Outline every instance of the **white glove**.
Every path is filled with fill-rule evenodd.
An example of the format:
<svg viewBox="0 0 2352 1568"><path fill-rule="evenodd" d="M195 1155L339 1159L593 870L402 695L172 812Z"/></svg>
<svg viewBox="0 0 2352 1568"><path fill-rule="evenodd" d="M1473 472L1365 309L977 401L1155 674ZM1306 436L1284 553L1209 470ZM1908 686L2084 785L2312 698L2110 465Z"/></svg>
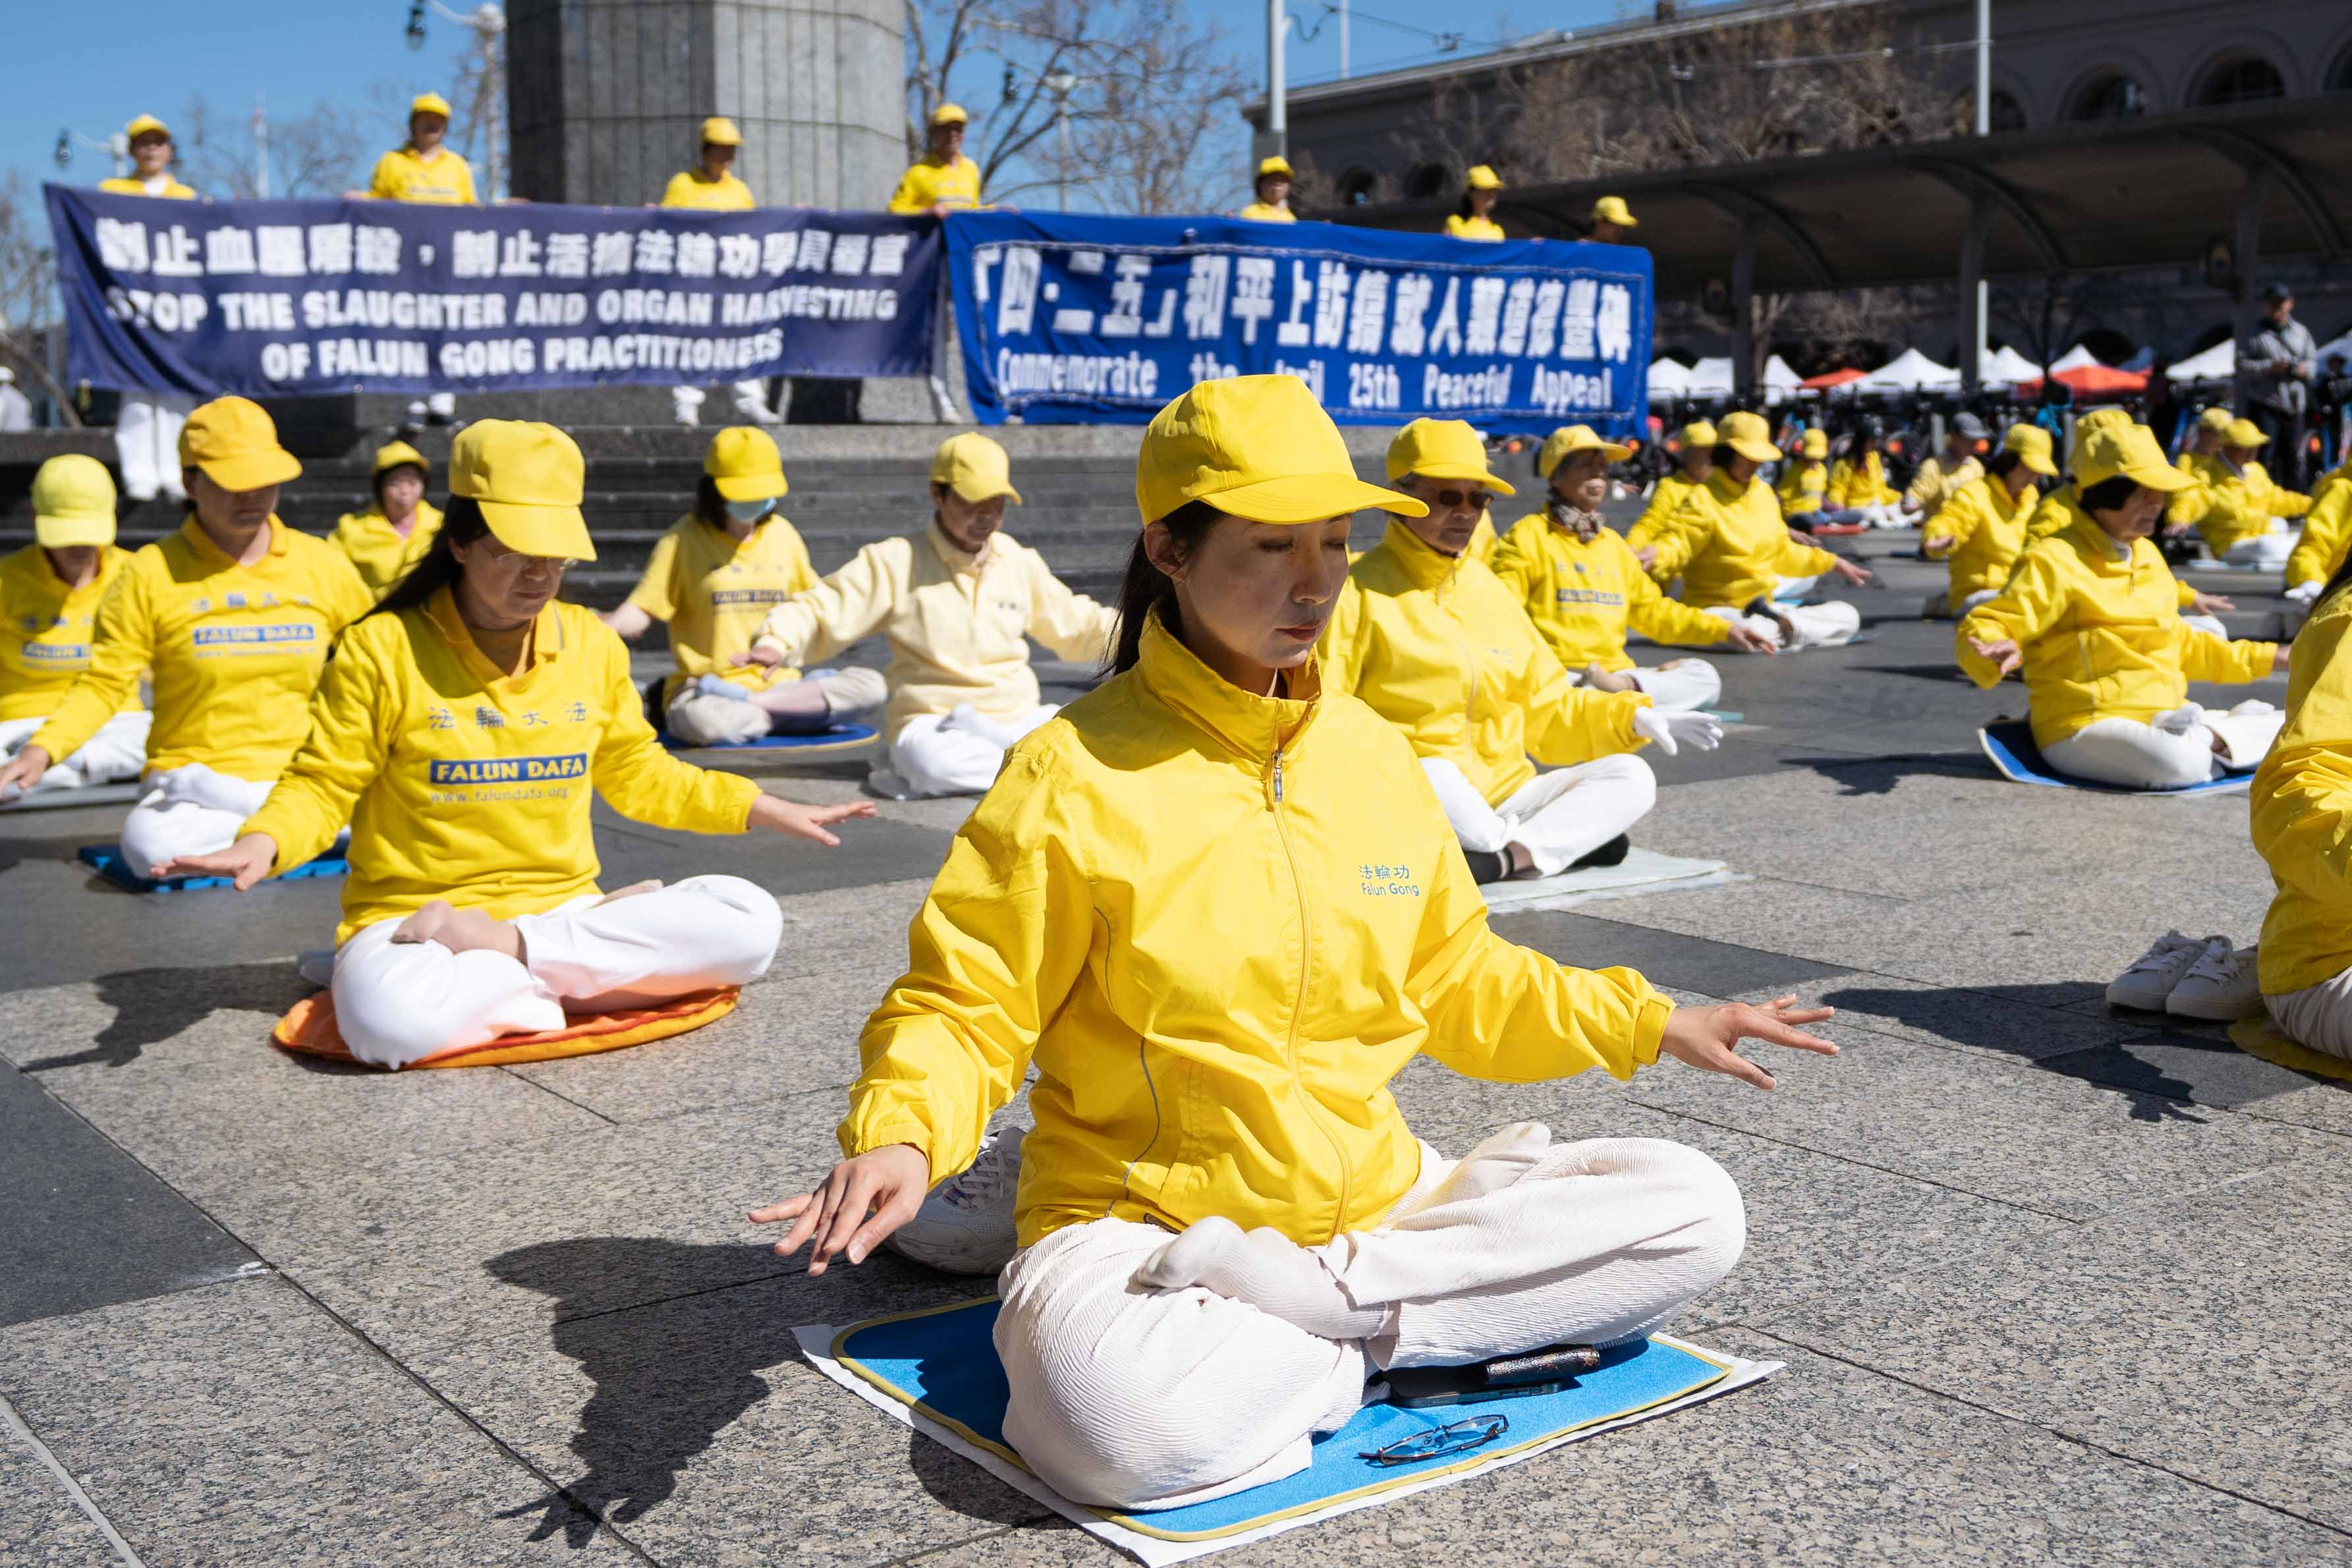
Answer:
<svg viewBox="0 0 2352 1568"><path fill-rule="evenodd" d="M1632 724L1637 733L1657 745L1667 756L1677 755L1682 743L1687 743L1700 751L1711 751L1718 747L1723 732L1721 722L1707 713L1690 711L1663 712L1654 707L1637 710Z"/></svg>
<svg viewBox="0 0 2352 1568"><path fill-rule="evenodd" d="M2150 721L2151 727L2160 731L2175 735L2184 735L2203 723L2204 712L2200 705L2192 702L2158 716Z"/></svg>
<svg viewBox="0 0 2352 1568"><path fill-rule="evenodd" d="M2307 605L2316 599L2325 585L2320 581L2309 580L2296 584L2284 590L2284 597Z"/></svg>

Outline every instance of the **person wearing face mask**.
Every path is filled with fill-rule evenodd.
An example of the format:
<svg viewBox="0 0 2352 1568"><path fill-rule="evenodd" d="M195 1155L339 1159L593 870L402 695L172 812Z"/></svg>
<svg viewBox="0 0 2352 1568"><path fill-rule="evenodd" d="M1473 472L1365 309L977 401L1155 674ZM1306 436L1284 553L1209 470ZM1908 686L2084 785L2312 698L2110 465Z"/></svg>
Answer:
<svg viewBox="0 0 2352 1568"><path fill-rule="evenodd" d="M2252 421L2238 417L2223 429L2220 452L2201 483L2184 492L2182 501L2171 513L2196 529L2212 557L2228 564L2283 568L2291 556L2298 538L2282 521L2305 515L2313 506L2313 497L2282 488L2273 479L2256 455L2268 437Z"/></svg>
<svg viewBox="0 0 2352 1568"><path fill-rule="evenodd" d="M1413 1136L1386 1086L1418 1054L1476 1079L1526 1082L1600 1068L1622 1079L1664 1055L1764 1088L1771 1077L1732 1049L1743 1037L1827 1055L1837 1047L1804 1031L1830 1012L1774 1005L1677 1008L1633 970L1578 971L1499 938L1412 749L1382 718L1321 680L1317 640L1343 588L1351 514L1368 507L1414 517L1418 502L1359 480L1338 430L1297 378L1266 374L1201 383L1161 412L1143 436L1136 489L1143 526L1125 580L1113 676L1019 744L957 838L909 935L908 967L866 1025L835 1165L813 1189L750 1214L755 1224L790 1224L776 1250L855 1265L966 1182L990 1119L1036 1069L1017 1182L991 1181L1002 1300L993 1339L1010 1390L1003 1436L1029 1468L1070 1500L1119 1509L1173 1507L1276 1480L1307 1468L1317 1435L1343 1426L1385 1368L1459 1367L1561 1342L1625 1343L1656 1330L1735 1265L1745 1237L1738 1190L1707 1156L1659 1139L1555 1141L1540 1123L1507 1126L1455 1163Z"/></svg>
<svg viewBox="0 0 2352 1568"><path fill-rule="evenodd" d="M301 465L279 445L270 416L250 400L226 396L192 412L178 441L190 511L179 531L138 551L97 609L89 665L58 700L47 722L0 770L0 795L37 781L57 759L71 756L135 700L142 672L152 670L154 716L147 744L143 795L125 819L119 843L127 865L142 876L180 856L220 850L266 796L304 736L309 699L336 639L374 600L343 553L325 541L293 530L274 515L280 485L299 475Z"/></svg>
<svg viewBox="0 0 2352 1568"><path fill-rule="evenodd" d="M1745 651L1771 653L1771 642L1745 627L1668 599L1643 570L1628 543L1603 522L1599 510L1607 494L1609 465L1630 457L1630 448L1605 442L1580 424L1554 431L1538 453L1538 469L1549 485L1545 510L1520 520L1499 544L1489 567L1516 598L1561 664L1583 685L1604 690L1644 692L1664 711L1709 708L1721 697L1722 679L1712 664L1696 658L1674 658L1656 668L1637 668L1624 643L1629 627L1660 643L1707 647L1727 642Z"/></svg>
<svg viewBox="0 0 2352 1568"><path fill-rule="evenodd" d="M191 396L156 392L125 392L118 413L115 439L124 491L132 500L144 501L162 496L174 502L185 501L175 455L180 428L198 401ZM171 174L177 149L168 127L153 115L141 114L125 125L124 133L134 167L132 174L102 180L96 188L109 194L185 200L195 199L196 193Z"/></svg>
<svg viewBox="0 0 2352 1568"><path fill-rule="evenodd" d="M0 559L0 760L12 756L46 724L57 704L90 663L96 610L131 558L116 545L116 492L111 478L97 458L72 453L49 458L37 470L31 491L36 542ZM152 718L134 687L90 738L22 788L70 789L136 778L142 765Z"/></svg>
<svg viewBox="0 0 2352 1568"><path fill-rule="evenodd" d="M1019 503L1004 448L986 437L968 432L941 443L931 466L932 521L922 531L867 545L837 572L770 611L751 648L730 660L733 666L811 666L880 630L892 647L884 731L888 739L887 767L876 769L875 788L898 797L977 794L990 787L1011 744L1052 717L1029 661L1028 639L1034 638L1066 660L1100 662L1115 627L1112 611L1062 584L1039 554L1001 531L1006 502Z"/></svg>
<svg viewBox="0 0 2352 1568"><path fill-rule="evenodd" d="M441 511L424 500L430 468L424 455L405 442L393 441L378 450L373 460L371 481L376 504L362 512L343 514L331 540L348 557L373 594L380 597L425 557L442 521Z"/></svg>
<svg viewBox="0 0 2352 1568"><path fill-rule="evenodd" d="M576 443L551 425L485 419L459 434L450 456L451 506L430 552L345 638L310 706L308 737L274 788L223 851L182 854L166 873L230 877L239 892L317 854L349 819L352 832L331 986L338 1028L354 1058L394 1068L509 1035L563 1028L568 1010L607 1013L757 979L772 959L782 928L775 898L745 879L721 874L601 891L590 817L594 798L654 826L719 835L761 828L835 846L831 824L873 815L871 803L811 808L769 795L747 777L705 771L666 754L645 718L625 647L584 608L555 600L566 565L595 556L580 509L584 467Z"/></svg>
<svg viewBox="0 0 2352 1568"><path fill-rule="evenodd" d="M798 531L776 509L789 487L775 442L764 430L740 426L716 433L709 447L694 509L657 541L641 580L623 605L602 619L625 640L634 641L656 619L667 622L675 668L663 686L662 710L668 733L688 746L742 743L773 734L805 734L859 720L881 705L887 692L878 672L856 668L810 677L787 665L739 664L734 657L749 649L769 611L819 582Z"/></svg>
<svg viewBox="0 0 2352 1568"><path fill-rule="evenodd" d="M1757 474L1762 464L1782 457L1760 416L1738 410L1720 423L1713 470L1706 483L1693 490L1657 541L1650 572L1661 581L1683 576L1682 602L1738 624L1788 651L1843 644L1861 627L1859 611L1843 601L1804 605L1780 602L1780 595L1801 594L1830 572L1853 584L1870 580L1870 572L1829 552L1800 542L1790 532L1776 498Z"/></svg>
<svg viewBox="0 0 2352 1568"><path fill-rule="evenodd" d="M1576 684L1522 609L1515 592L1466 553L1486 491L1510 493L1510 486L1485 469L1485 444L1466 422L1422 420L1406 426L1390 453L1398 489L1423 508L1392 521L1381 541L1355 563L1321 647L1327 688L1354 695L1398 727L1413 746L1480 883L1549 876L1582 865L1616 865L1628 849L1627 832L1655 802L1655 775L1633 752L1654 740L1670 755L1684 742L1706 751L1719 742L1721 725L1706 714L1663 712L1640 690L1606 691Z"/></svg>
<svg viewBox="0 0 2352 1568"><path fill-rule="evenodd" d="M2287 665L2287 649L2268 642L2230 641L2187 626L2179 613L2176 582L2150 539L2168 497L2189 484L2145 426L2096 427L2080 440L2074 465L2081 516L2068 530L2029 547L2002 593L1965 614L1956 631L1956 650L1961 668L1982 688L2021 668L2029 696L2033 742L2052 766L2075 776L2129 787L2178 788L2257 765L2283 720L2267 703L2251 702L2221 715L2187 701L2189 681L2251 682Z"/></svg>

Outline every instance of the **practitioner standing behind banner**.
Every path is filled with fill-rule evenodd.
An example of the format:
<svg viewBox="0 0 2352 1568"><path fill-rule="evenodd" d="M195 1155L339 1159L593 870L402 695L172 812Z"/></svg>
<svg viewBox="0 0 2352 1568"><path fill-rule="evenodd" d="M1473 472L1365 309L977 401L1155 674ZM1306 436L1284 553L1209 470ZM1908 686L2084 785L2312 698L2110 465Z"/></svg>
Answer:
<svg viewBox="0 0 2352 1568"><path fill-rule="evenodd" d="M982 174L977 165L961 153L969 115L961 105L944 101L931 112L926 129L926 153L908 168L887 204L888 212L907 216L924 214L943 217L950 212L976 208L982 201Z"/></svg>
<svg viewBox="0 0 2352 1568"><path fill-rule="evenodd" d="M452 108L439 93L428 92L415 97L409 109L409 139L403 146L384 153L375 164L368 190L346 192L349 197L383 199L420 205L472 206L479 204L470 166L462 156L445 146ZM455 396L450 392L435 392L420 404L410 404L411 423L452 424L455 418Z"/></svg>
<svg viewBox="0 0 2352 1568"><path fill-rule="evenodd" d="M37 472L31 489L36 542L0 559L0 759L11 756L45 725L52 711L90 662L97 607L131 558L116 545L116 489L103 464L85 455L68 454L48 458ZM68 789L136 778L142 765L152 718L134 687L119 700L124 704L89 740L35 780L0 791L2 796L20 788Z"/></svg>
<svg viewBox="0 0 2352 1568"><path fill-rule="evenodd" d="M1507 237L1501 226L1490 216L1505 185L1491 167L1481 163L1469 169L1457 212L1446 217L1443 232L1452 237L1478 241L1500 241Z"/></svg>
<svg viewBox="0 0 2352 1568"><path fill-rule="evenodd" d="M326 541L292 530L274 514L279 486L300 473L299 462L279 446L270 416L249 400L227 396L202 405L189 416L179 443L191 512L178 531L138 551L98 608L91 663L58 701L47 722L0 771L0 792L36 782L56 759L75 753L133 700L142 672L152 668L154 718L148 742L143 795L124 821L119 843L128 866L142 876L181 855L210 853L228 846L244 818L257 809L304 736L310 694L337 637L374 601L346 557Z"/></svg>
<svg viewBox="0 0 2352 1568"><path fill-rule="evenodd" d="M318 854L349 819L352 837L331 984L338 1029L355 1058L389 1068L513 1034L563 1028L567 1008L605 1013L755 980L771 963L782 927L775 898L742 877L705 875L603 892L590 819L593 799L653 826L718 835L761 827L835 846L829 825L872 815L871 803L809 807L766 795L751 779L703 770L667 755L645 719L625 647L584 607L555 602L565 566L595 556L581 511L583 464L576 444L551 425L485 419L467 428L451 448L449 515L431 555L345 638L310 707L308 738L275 789L223 853L184 855L169 874L230 876L240 892Z"/></svg>
<svg viewBox="0 0 2352 1568"><path fill-rule="evenodd" d="M115 437L124 491L133 501L145 501L163 496L174 502L185 501L177 458L177 445L181 425L198 402L193 395L128 390L121 396ZM153 115L141 114L125 125L124 132L134 166L133 175L102 180L96 188L110 194L193 200L197 193L171 174L176 149L169 128Z"/></svg>
<svg viewBox="0 0 2352 1568"><path fill-rule="evenodd" d="M423 454L405 442L394 441L379 449L373 459L371 482L376 503L362 512L341 515L331 541L348 557L372 593L379 599L425 556L442 521L442 512L423 499L429 480L429 463Z"/></svg>
<svg viewBox="0 0 2352 1568"><path fill-rule="evenodd" d="M1246 220L1282 223L1295 223L1296 217L1288 204L1295 176L1293 168L1285 158L1276 155L1262 160L1255 172L1254 201L1241 209L1234 216Z"/></svg>
<svg viewBox="0 0 2352 1568"><path fill-rule="evenodd" d="M1032 637L1066 660L1100 662L1115 631L1112 611L1062 584L1038 554L1001 531L1005 504L1018 501L1004 448L984 436L967 432L941 443L931 467L932 520L921 532L869 544L824 581L770 612L751 651L735 656L734 664L813 666L879 629L892 647L885 729L889 741L888 768L875 770L874 787L895 797L979 794L992 784L1008 747L1052 717L1028 658Z"/></svg>
<svg viewBox="0 0 2352 1568"><path fill-rule="evenodd" d="M1639 226L1623 197L1607 194L1597 200L1591 213L1591 228L1587 237L1594 243L1622 244L1630 242L1630 232Z"/></svg>
<svg viewBox="0 0 2352 1568"><path fill-rule="evenodd" d="M757 205L750 187L731 172L743 142L740 132L730 119L714 115L701 122L698 167L673 175L659 204L662 208L725 211L753 211ZM764 384L755 377L731 384L735 412L757 425L769 426L782 423L779 416L768 405ZM689 427L697 426L705 394L699 387L682 384L672 389L676 423Z"/></svg>

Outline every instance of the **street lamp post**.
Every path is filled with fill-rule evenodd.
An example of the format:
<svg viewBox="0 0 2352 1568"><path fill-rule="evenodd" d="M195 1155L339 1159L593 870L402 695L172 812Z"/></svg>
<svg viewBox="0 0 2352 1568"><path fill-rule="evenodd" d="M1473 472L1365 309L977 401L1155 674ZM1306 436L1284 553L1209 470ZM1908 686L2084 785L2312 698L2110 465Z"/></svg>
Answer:
<svg viewBox="0 0 2352 1568"><path fill-rule="evenodd" d="M1059 211L1068 212L1070 172L1072 160L1069 99L1080 79L1066 69L1056 69L1042 78L1043 85L1055 96L1058 136L1057 178Z"/></svg>
<svg viewBox="0 0 2352 1568"><path fill-rule="evenodd" d="M1268 0L1266 40L1267 66L1267 115L1265 133L1273 155L1287 157L1286 126L1285 40L1288 21L1284 0Z"/></svg>

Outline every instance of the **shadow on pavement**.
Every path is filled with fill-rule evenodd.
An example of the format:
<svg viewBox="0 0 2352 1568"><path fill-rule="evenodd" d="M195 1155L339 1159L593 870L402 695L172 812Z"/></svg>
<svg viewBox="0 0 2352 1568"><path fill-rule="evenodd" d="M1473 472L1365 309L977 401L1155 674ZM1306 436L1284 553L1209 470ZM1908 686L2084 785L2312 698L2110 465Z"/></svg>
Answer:
<svg viewBox="0 0 2352 1568"><path fill-rule="evenodd" d="M127 1066L140 1058L147 1046L172 1039L218 1010L259 1012L278 1016L315 988L298 974L291 962L271 961L201 970L159 966L99 975L94 982L100 1001L112 1008L115 1016L85 1050L25 1062L20 1069L30 1074L81 1065Z"/></svg>
<svg viewBox="0 0 2352 1568"><path fill-rule="evenodd" d="M1806 768L1841 785L1841 797L1889 795L1902 779L1914 776L1934 776L1989 779L1995 776L1980 756L1961 752L1915 755L1840 758L1785 758L1783 765Z"/></svg>

